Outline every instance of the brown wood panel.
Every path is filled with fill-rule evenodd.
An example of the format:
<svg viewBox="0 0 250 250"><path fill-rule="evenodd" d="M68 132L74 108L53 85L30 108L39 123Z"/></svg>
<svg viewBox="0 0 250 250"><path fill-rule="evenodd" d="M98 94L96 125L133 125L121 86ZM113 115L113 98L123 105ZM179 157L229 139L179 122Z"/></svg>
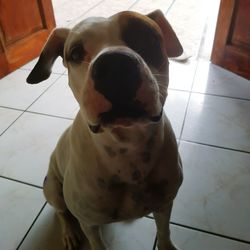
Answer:
<svg viewBox="0 0 250 250"><path fill-rule="evenodd" d="M27 6L27 0L14 0L8 1L4 0L0 0L0 78L38 56L51 31L55 26L55 22L51 0L28 0L29 4Z"/></svg>
<svg viewBox="0 0 250 250"><path fill-rule="evenodd" d="M43 28L43 26L38 3L36 0L30 0L27 5L27 0L11 0L12 4L7 3L10 1L3 1L1 6L0 13L0 21L3 33L4 41L5 45L10 45L10 44L27 36L35 31ZM15 6L15 8L12 7Z"/></svg>
<svg viewBox="0 0 250 250"><path fill-rule="evenodd" d="M247 50L250 50L250 1L243 0L239 0L236 2L235 11L234 22L232 26L231 37L231 43L237 46L241 46L246 47Z"/></svg>
<svg viewBox="0 0 250 250"><path fill-rule="evenodd" d="M212 62L246 78L250 80L250 12L250 0L221 0L217 23L212 54L211 59Z"/></svg>

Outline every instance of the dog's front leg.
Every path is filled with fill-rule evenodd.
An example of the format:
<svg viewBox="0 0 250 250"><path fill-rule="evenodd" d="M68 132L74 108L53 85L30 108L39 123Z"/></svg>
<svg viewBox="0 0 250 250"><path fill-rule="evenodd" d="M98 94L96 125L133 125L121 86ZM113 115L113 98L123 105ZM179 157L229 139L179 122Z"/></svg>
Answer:
<svg viewBox="0 0 250 250"><path fill-rule="evenodd" d="M82 229L85 234L85 235L89 241L91 248L91 250L105 250L107 249L104 244L101 238L100 227L98 226L88 226L82 223L80 223Z"/></svg>
<svg viewBox="0 0 250 250"><path fill-rule="evenodd" d="M171 202L170 204L165 207L159 212L155 212L153 213L155 220L157 228L157 242L158 250L177 250L177 249L173 244L171 241L170 236L170 230L169 225L172 208L173 203Z"/></svg>

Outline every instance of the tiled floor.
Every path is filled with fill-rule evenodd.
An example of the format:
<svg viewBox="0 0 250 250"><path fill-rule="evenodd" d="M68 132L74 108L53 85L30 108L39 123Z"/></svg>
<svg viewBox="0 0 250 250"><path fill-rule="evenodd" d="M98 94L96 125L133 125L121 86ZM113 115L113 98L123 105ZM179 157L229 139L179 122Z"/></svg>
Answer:
<svg viewBox="0 0 250 250"><path fill-rule="evenodd" d="M219 67L211 64L206 60L201 60L207 52L209 45L200 43L188 63L182 64L172 61L170 65L170 88L165 110L172 122L176 135L179 140L184 169L184 181L174 205L171 221L172 238L180 250L250 250L250 244L250 82ZM59 59L55 64L51 77L46 81L37 85L26 85L25 79L34 65L34 61L0 80L0 231L0 249L7 250L21 249L26 250L63 250L60 238L60 228L52 208L46 204L42 192L41 185L46 172L50 154L63 130L70 124L78 109L77 105L67 84L67 75ZM53 0L58 24L71 26L77 19L96 14L106 15L122 9L132 9L147 12L155 8L161 8L171 16L180 8L182 0L143 0L139 1L131 0L123 1L87 0L82 7L82 1ZM153 250L155 241L155 224L152 218L143 218L138 220L110 225L103 229L104 238L111 250ZM75 12L69 12L67 8L72 8ZM195 4L193 0L189 4Z"/></svg>

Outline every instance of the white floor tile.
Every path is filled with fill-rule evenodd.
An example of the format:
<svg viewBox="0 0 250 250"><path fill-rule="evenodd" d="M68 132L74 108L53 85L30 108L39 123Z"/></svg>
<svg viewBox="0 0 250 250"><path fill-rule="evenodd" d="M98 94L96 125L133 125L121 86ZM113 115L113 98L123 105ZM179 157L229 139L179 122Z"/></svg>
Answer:
<svg viewBox="0 0 250 250"><path fill-rule="evenodd" d="M175 133L176 137L179 138L180 136L181 131L184 119L186 109L188 101L189 95L189 94L190 93L181 91L169 90L168 92L168 96L164 107L164 111L165 111L171 123Z"/></svg>
<svg viewBox="0 0 250 250"><path fill-rule="evenodd" d="M156 229L155 225L154 220L147 218L140 219L128 222L115 223L105 226L103 230L104 240L107 244L110 250L126 250L130 249L143 250L149 250L153 249L154 242L156 233Z"/></svg>
<svg viewBox="0 0 250 250"><path fill-rule="evenodd" d="M31 230L18 250L65 250L64 246L63 245L61 233L61 227L60 222L58 218L55 213L55 210L50 205L46 205L39 217L33 226ZM84 248L84 250L88 250L86 249Z"/></svg>
<svg viewBox="0 0 250 250"><path fill-rule="evenodd" d="M178 0L173 2L173 4L167 14L167 18L182 45L185 52L188 56L196 57L198 53L207 17L209 13L207 11L207 5L211 4L211 1L188 0Z"/></svg>
<svg viewBox="0 0 250 250"><path fill-rule="evenodd" d="M172 217L172 221L183 224L224 235L229 236L248 241L250 241L250 219L249 215L250 207L250 164L250 154L204 146L196 144L181 142L180 147L180 151L183 163L184 175L184 181L175 201Z"/></svg>
<svg viewBox="0 0 250 250"><path fill-rule="evenodd" d="M0 178L0 195L1 199L0 208L0 216L1 220L0 225L0 249L7 250L12 250L16 249L28 230L34 220L42 207L45 201L43 197L42 190L12 181Z"/></svg>
<svg viewBox="0 0 250 250"><path fill-rule="evenodd" d="M22 114L22 111L19 111L11 109L4 108L0 107L0 136L11 124L12 123Z"/></svg>
<svg viewBox="0 0 250 250"><path fill-rule="evenodd" d="M79 106L73 95L72 91L68 85L68 77L66 76L61 76L54 85L39 98L28 110L30 111L42 113L52 115L70 118L74 119L79 109Z"/></svg>
<svg viewBox="0 0 250 250"><path fill-rule="evenodd" d="M130 249L143 250L152 250L154 242L155 236L155 225L152 219L143 218L129 222L115 223L103 227L102 230L104 240L107 245L109 250L126 250ZM61 230L58 219L55 215L53 208L47 205L36 222L20 248L20 250L45 250L43 249L52 250L64 250L62 243L61 236ZM88 250L89 246L85 239L84 245L81 249Z"/></svg>
<svg viewBox="0 0 250 250"><path fill-rule="evenodd" d="M63 64L62 59L61 57L58 57L54 63L53 67L52 68L52 73L62 74L63 73L67 70L66 69ZM38 58L35 59L25 65L21 67L21 69L32 70L36 64L38 60Z"/></svg>
<svg viewBox="0 0 250 250"><path fill-rule="evenodd" d="M89 17L109 17L121 11L124 11L128 9L136 0L128 0L124 1L116 0L111 1L109 0L103 0L97 5L86 13L75 19L70 23L70 27L72 27L80 22L85 19Z"/></svg>
<svg viewBox="0 0 250 250"><path fill-rule="evenodd" d="M166 12L171 5L173 1L174 0L139 0L141 1L136 1L135 5L133 5L133 6L130 10L139 12L145 14L147 14L157 9L161 9L165 14Z"/></svg>
<svg viewBox="0 0 250 250"><path fill-rule="evenodd" d="M29 75L29 71L25 70L16 70L16 71L8 75L0 80L0 105L3 106L15 108L24 110L30 105L58 78L58 75L52 74L49 79L39 84L34 84L34 85L26 83L26 79Z"/></svg>
<svg viewBox="0 0 250 250"><path fill-rule="evenodd" d="M205 95L201 94L192 94L189 105L183 133L182 139L189 140L214 145L246 151L250 152L250 102L248 101Z"/></svg>
<svg viewBox="0 0 250 250"><path fill-rule="evenodd" d="M72 122L68 120L40 115L25 113L0 137L0 175L8 177L41 186L47 171L49 159L59 137L62 133Z"/></svg>
<svg viewBox="0 0 250 250"><path fill-rule="evenodd" d="M207 61L199 61L196 73L193 87L193 91L198 92L225 96L250 99L250 81L228 71Z"/></svg>
<svg viewBox="0 0 250 250"><path fill-rule="evenodd" d="M190 60L185 63L181 63L170 60L169 73L169 88L172 89L183 90L187 91L191 91L192 87L193 80L195 72L197 62L192 60Z"/></svg>
<svg viewBox="0 0 250 250"><path fill-rule="evenodd" d="M177 226L172 225L171 228L172 238L173 240L179 248L181 250L212 250L210 249L217 250L249 250L250 246L247 244L227 239L200 232L192 230Z"/></svg>
<svg viewBox="0 0 250 250"><path fill-rule="evenodd" d="M52 0L56 22L57 27L58 26L66 26L76 18L80 16L92 8L102 0L76 0L72 1L64 0Z"/></svg>

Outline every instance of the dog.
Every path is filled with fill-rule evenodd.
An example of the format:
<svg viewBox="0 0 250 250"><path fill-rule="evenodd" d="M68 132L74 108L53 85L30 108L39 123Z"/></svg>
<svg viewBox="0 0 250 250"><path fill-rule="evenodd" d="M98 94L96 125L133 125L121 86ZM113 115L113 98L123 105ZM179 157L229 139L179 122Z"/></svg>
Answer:
<svg viewBox="0 0 250 250"><path fill-rule="evenodd" d="M172 250L177 249L171 241L170 236L169 223L173 201L183 180L181 159L179 155L176 139L170 123L163 111L163 107L167 96L169 57L177 57L182 54L183 49L175 33L161 11L157 10L145 15L129 11L124 11L107 18L95 17L84 20L71 29L63 28L54 29L47 41L36 64L27 79L28 83L35 84L47 79L50 75L54 61L60 55L63 59L63 63L68 71L69 85L80 107L79 111L71 126L64 132L51 156L48 172L43 185L44 194L48 203L54 207L62 225L63 242L66 248L71 250L78 247L78 236L71 220L75 217L89 242L92 250L103 250L107 249L100 235L100 225L120 221L138 218L153 213L157 228L158 250Z"/></svg>

